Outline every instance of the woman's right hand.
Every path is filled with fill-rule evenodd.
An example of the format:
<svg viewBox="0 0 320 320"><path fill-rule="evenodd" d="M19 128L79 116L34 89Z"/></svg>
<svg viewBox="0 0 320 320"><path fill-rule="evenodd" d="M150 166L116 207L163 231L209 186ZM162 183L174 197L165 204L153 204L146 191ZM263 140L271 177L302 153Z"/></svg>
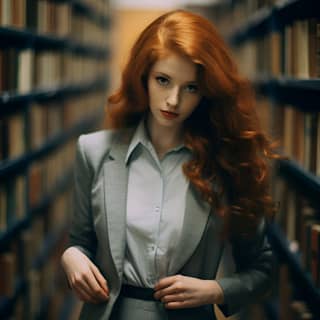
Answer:
<svg viewBox="0 0 320 320"><path fill-rule="evenodd" d="M68 281L70 286L79 298L81 300L85 302L95 303L95 304L103 302L109 300L109 291L106 279L103 276L98 269L87 256L78 249L74 247L69 247L71 248L66 249L61 258L61 263L64 270L67 276Z"/></svg>

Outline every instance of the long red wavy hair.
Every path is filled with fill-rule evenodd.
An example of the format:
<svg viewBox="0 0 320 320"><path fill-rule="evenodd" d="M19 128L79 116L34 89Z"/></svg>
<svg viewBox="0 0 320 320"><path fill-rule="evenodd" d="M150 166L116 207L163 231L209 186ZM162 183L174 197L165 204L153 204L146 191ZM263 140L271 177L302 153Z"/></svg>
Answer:
<svg viewBox="0 0 320 320"><path fill-rule="evenodd" d="M244 236L253 234L262 216L270 218L275 214L274 205L269 194L269 160L277 157L273 151L274 147L268 137L261 131L255 109L255 95L250 82L240 75L226 45L211 22L200 15L183 10L175 10L161 16L152 22L140 35L134 45L122 75L122 82L120 88L108 98L106 110L107 128L121 128L136 125L144 114L149 111L148 103L147 80L150 69L157 60L172 52L186 56L197 65L200 88L204 95L199 105L185 123L185 143L193 151L193 159L183 165L183 172L203 198L215 208L214 212L222 216L226 222L225 234L233 235L240 234Z"/></svg>

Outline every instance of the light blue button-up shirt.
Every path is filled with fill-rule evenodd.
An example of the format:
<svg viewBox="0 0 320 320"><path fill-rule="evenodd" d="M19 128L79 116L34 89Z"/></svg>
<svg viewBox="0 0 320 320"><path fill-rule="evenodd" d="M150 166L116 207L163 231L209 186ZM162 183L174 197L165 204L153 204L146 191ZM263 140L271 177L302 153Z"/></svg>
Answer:
<svg viewBox="0 0 320 320"><path fill-rule="evenodd" d="M155 150L147 135L145 123L143 119L138 126L133 136L128 149L126 160L129 170L127 200L127 243L124 264L124 282L135 286L152 288L159 279L168 275L169 262L180 238L184 218L186 194L189 182L182 172L182 164L191 158L191 151L182 145L168 151L160 161Z"/></svg>

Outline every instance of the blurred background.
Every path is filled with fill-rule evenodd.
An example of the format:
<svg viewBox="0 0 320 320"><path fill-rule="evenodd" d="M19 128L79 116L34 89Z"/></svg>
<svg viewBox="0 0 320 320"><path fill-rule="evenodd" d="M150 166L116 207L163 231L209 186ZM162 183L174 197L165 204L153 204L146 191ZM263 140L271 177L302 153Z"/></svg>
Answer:
<svg viewBox="0 0 320 320"><path fill-rule="evenodd" d="M249 307L232 319L251 320L275 320L320 319L320 83L320 0L215 0L200 1L64 0L0 0L0 319L53 319L77 319L81 304L68 288L59 261L66 242L70 216L72 211L73 169L76 139L80 134L102 129L107 96L119 86L122 70L133 42L144 27L161 14L173 9L182 8L201 14L211 20L229 45L242 73L252 81L257 97L257 109L263 130L278 143L280 152L288 156L288 160L275 161L273 165L271 192L279 206L275 221L268 226L268 235L277 259L272 293L261 303ZM219 276L230 272L232 261L229 253L220 269ZM223 315L216 309L219 320L224 319Z"/></svg>

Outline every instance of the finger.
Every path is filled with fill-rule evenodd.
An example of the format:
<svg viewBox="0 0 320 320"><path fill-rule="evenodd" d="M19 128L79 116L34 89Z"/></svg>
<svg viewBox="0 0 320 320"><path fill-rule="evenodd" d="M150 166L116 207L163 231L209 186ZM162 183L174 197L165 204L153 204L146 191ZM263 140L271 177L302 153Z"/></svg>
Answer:
<svg viewBox="0 0 320 320"><path fill-rule="evenodd" d="M181 291L180 290L175 283L174 284L166 288L156 291L154 295L155 298L161 300L164 296L177 294Z"/></svg>
<svg viewBox="0 0 320 320"><path fill-rule="evenodd" d="M86 302L94 303L96 304L100 302L100 301L86 292L83 288L79 287L78 288L74 288L74 291L80 300Z"/></svg>
<svg viewBox="0 0 320 320"><path fill-rule="evenodd" d="M160 281L165 280L161 283L159 282L159 285L155 288L160 288L155 292L154 296L156 299L160 299L164 296L167 295L181 293L179 292L184 291L183 278L184 277L180 275L176 275L171 277L165 278L161 280ZM163 283L168 284L166 283L170 283L172 284L166 287L162 287Z"/></svg>
<svg viewBox="0 0 320 320"><path fill-rule="evenodd" d="M83 291L85 291L87 295L90 295L91 289L89 285L87 283L86 277L87 276L76 273L78 274L74 274L70 281L70 286L71 284L72 289L79 289L79 288Z"/></svg>
<svg viewBox="0 0 320 320"><path fill-rule="evenodd" d="M178 309L192 307L188 302L184 301L177 301L175 302L169 302L164 304L165 308L170 309Z"/></svg>
<svg viewBox="0 0 320 320"><path fill-rule="evenodd" d="M167 287L171 285L177 280L177 276L175 275L173 276L171 276L160 279L155 285L154 288L155 291L160 290Z"/></svg>
<svg viewBox="0 0 320 320"><path fill-rule="evenodd" d="M72 282L72 289L75 291L80 293L85 297L86 301L96 300L97 298L95 294L93 292L90 286L89 286L85 277L81 278L76 276Z"/></svg>
<svg viewBox="0 0 320 320"><path fill-rule="evenodd" d="M91 272L87 274L85 278L86 282L90 289L90 294L93 296L102 300L106 300L110 297L109 296L100 285L97 281L93 273Z"/></svg>
<svg viewBox="0 0 320 320"><path fill-rule="evenodd" d="M179 302L186 301L188 299L185 293L177 293L179 294L174 294L166 295L161 298L161 302L165 303L174 302Z"/></svg>
<svg viewBox="0 0 320 320"><path fill-rule="evenodd" d="M108 295L109 297L109 290L106 279L103 276L97 267L93 265L91 269L99 285L104 291L107 297Z"/></svg>

